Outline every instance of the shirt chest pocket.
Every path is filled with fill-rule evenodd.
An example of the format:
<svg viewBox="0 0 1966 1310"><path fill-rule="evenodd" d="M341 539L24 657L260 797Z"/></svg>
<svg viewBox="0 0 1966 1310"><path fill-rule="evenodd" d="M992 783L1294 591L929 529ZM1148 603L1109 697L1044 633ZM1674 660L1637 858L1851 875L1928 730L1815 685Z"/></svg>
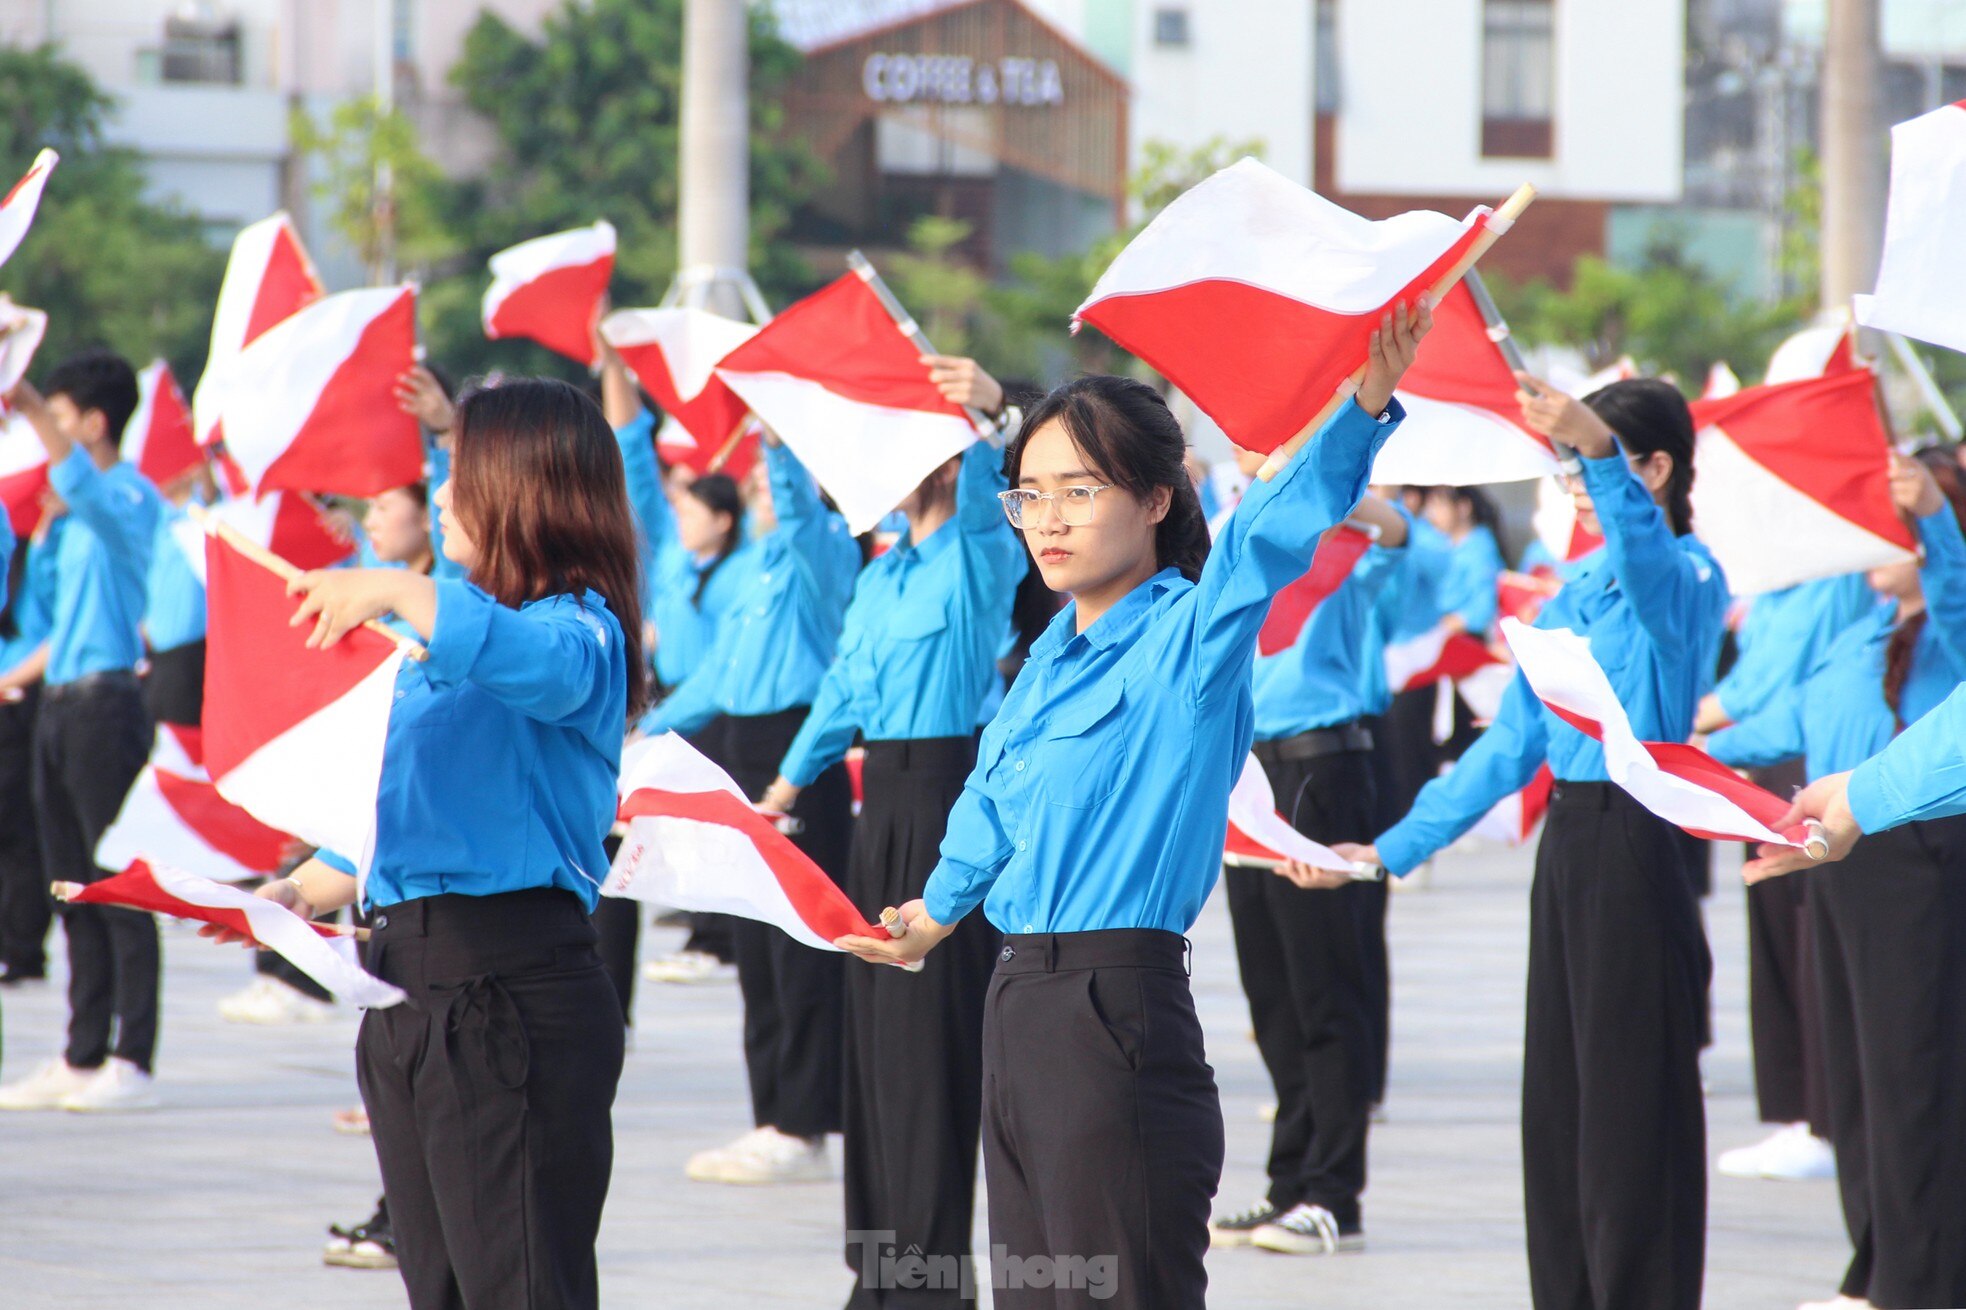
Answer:
<svg viewBox="0 0 1966 1310"><path fill-rule="evenodd" d="M1054 715L1035 747L1043 797L1049 803L1076 809L1093 808L1115 793L1125 772L1128 755L1123 710L1125 697L1122 683L1097 688Z"/></svg>
<svg viewBox="0 0 1966 1310"><path fill-rule="evenodd" d="M898 654L905 658L924 649L924 644L937 640L948 629L949 617L945 606L944 605L903 604L893 611L884 624L884 635Z"/></svg>

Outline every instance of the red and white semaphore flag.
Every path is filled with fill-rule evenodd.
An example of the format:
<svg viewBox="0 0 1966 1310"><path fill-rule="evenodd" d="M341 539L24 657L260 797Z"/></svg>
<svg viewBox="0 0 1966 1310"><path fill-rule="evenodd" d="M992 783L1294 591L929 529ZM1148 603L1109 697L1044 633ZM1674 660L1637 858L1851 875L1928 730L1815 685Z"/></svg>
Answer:
<svg viewBox="0 0 1966 1310"><path fill-rule="evenodd" d="M1434 309L1434 327L1397 393L1408 415L1376 457L1372 478L1375 483L1417 485L1464 485L1522 480L1553 475L1559 470L1555 451L1548 439L1523 425L1516 396L1519 384L1465 283L1454 286Z"/></svg>
<svg viewBox="0 0 1966 1310"><path fill-rule="evenodd" d="M201 729L165 724L158 726L151 759L131 787L114 822L103 833L94 855L100 867L118 871L142 860L154 868L179 870L233 884L271 876L279 869L292 836L264 824L219 794L204 767Z"/></svg>
<svg viewBox="0 0 1966 1310"><path fill-rule="evenodd" d="M14 304L9 297L0 293L0 393L11 391L27 373L29 365L45 335L48 319L44 311Z"/></svg>
<svg viewBox="0 0 1966 1310"><path fill-rule="evenodd" d="M1371 534L1343 523L1327 531L1320 540L1308 571L1273 597L1258 637L1258 655L1267 656L1292 647L1316 609L1342 585L1374 542Z"/></svg>
<svg viewBox="0 0 1966 1310"><path fill-rule="evenodd" d="M1479 670L1505 664L1482 640L1464 632L1452 632L1436 627L1415 637L1387 644L1384 657L1389 689L1395 693L1424 688L1443 680L1462 681L1474 676Z"/></svg>
<svg viewBox="0 0 1966 1310"><path fill-rule="evenodd" d="M608 289L616 250L616 231L608 222L600 221L590 226L538 237L496 253L488 261L493 278L480 307L487 339L526 338L590 367L595 362L590 330L598 305Z"/></svg>
<svg viewBox="0 0 1966 1310"><path fill-rule="evenodd" d="M167 362L158 358L138 374L139 402L126 427L121 456L156 486L163 487L205 462L207 454L195 441L190 408Z"/></svg>
<svg viewBox="0 0 1966 1310"><path fill-rule="evenodd" d="M855 535L871 529L938 466L979 439L964 410L944 399L932 382L917 346L903 333L861 274L852 272L786 309L723 359L716 372L770 430L785 442L835 501Z"/></svg>
<svg viewBox="0 0 1966 1310"><path fill-rule="evenodd" d="M350 558L357 551L353 542L342 535L315 499L302 493L272 492L260 498L229 497L208 508L205 513L220 520L247 540L303 570L327 568ZM187 518L170 523L172 539L201 585L207 582L207 533L199 523Z"/></svg>
<svg viewBox="0 0 1966 1310"><path fill-rule="evenodd" d="M1413 304L1456 264L1488 224L1485 207L1460 220L1419 210L1374 223L1358 217L1251 159L1245 159L1203 181L1169 205L1117 256L1075 315L1168 377L1245 450L1271 452L1299 433L1366 362L1369 336L1395 300Z"/></svg>
<svg viewBox="0 0 1966 1310"><path fill-rule="evenodd" d="M1541 766L1528 785L1497 803L1470 831L1470 835L1514 846L1525 845L1534 836L1546 813L1553 788L1553 775L1547 763Z"/></svg>
<svg viewBox="0 0 1966 1310"><path fill-rule="evenodd" d="M1889 489L1890 441L1877 406L1874 374L1859 367L1813 379L1748 389L1723 400L1694 402L1692 410L1697 431L1693 504L1696 531L1718 559L1735 595L1752 595L1913 558L1914 540L1895 509Z"/></svg>
<svg viewBox="0 0 1966 1310"><path fill-rule="evenodd" d="M1854 335L1854 325L1850 312L1844 309L1827 314L1826 319L1799 330L1783 340L1772 353L1763 380L1764 386L1821 378L1848 372L1860 367ZM1727 397L1702 397L1706 399L1723 399Z"/></svg>
<svg viewBox="0 0 1966 1310"><path fill-rule="evenodd" d="M51 149L43 148L38 154L28 170L0 201L0 264L4 264L13 254L29 231L49 176L59 161L59 155Z"/></svg>
<svg viewBox="0 0 1966 1310"><path fill-rule="evenodd" d="M665 415L657 440L666 461L684 464L702 474L747 421L749 406L714 372L729 354L756 335L759 328L694 307L616 310L601 323L601 334ZM727 456L724 470L740 477L748 458L736 465Z"/></svg>
<svg viewBox="0 0 1966 1310"><path fill-rule="evenodd" d="M384 745L398 670L411 649L365 626L350 632L331 648L315 651L304 644L312 627L288 625L298 603L286 594L286 577L214 532L207 539L208 630L203 729L204 763L220 794L267 825L345 855L365 874L372 855Z"/></svg>
<svg viewBox="0 0 1966 1310"><path fill-rule="evenodd" d="M328 940L344 935L332 926L307 922L283 906L232 886L180 870L137 861L121 872L91 884L57 883L58 897L68 903L117 905L223 927L275 952L344 1001L367 1008L387 1008L407 999L401 990L363 971Z"/></svg>
<svg viewBox="0 0 1966 1310"><path fill-rule="evenodd" d="M841 936L885 937L884 930L866 921L838 885L764 815L759 813L726 773L673 732L637 744L624 754L618 816L627 829L601 894L634 899L686 910L727 913L771 924L804 945L829 951Z"/></svg>
<svg viewBox="0 0 1966 1310"><path fill-rule="evenodd" d="M1592 655L1588 639L1568 629L1539 630L1505 618L1502 631L1535 695L1557 716L1603 745L1608 775L1648 811L1694 835L1713 840L1765 842L1802 847L1809 837L1802 826L1779 833L1770 827L1789 811L1789 803L1758 787L1702 751L1684 743L1639 741L1604 671Z"/></svg>
<svg viewBox="0 0 1966 1310"><path fill-rule="evenodd" d="M1603 535L1583 527L1577 513L1575 501L1562 479L1550 478L1538 485L1536 506L1532 514L1532 525L1540 541L1555 559L1563 563L1575 563L1604 545Z"/></svg>
<svg viewBox="0 0 1966 1310"><path fill-rule="evenodd" d="M42 495L48 485L48 463L45 449L29 421L16 412L0 411L0 502L16 537L25 540L40 520Z"/></svg>
<svg viewBox="0 0 1966 1310"><path fill-rule="evenodd" d="M238 354L270 328L322 297L326 290L288 215L283 210L242 230L233 242L216 307L207 364L193 395L194 429L200 444L211 445L222 438L220 420L230 369Z"/></svg>
<svg viewBox="0 0 1966 1310"><path fill-rule="evenodd" d="M415 287L401 286L338 293L313 303L260 334L233 362L220 414L227 451L257 493L285 489L366 497L422 479L425 458L416 419L400 409L393 392L397 378L415 363Z"/></svg>
<svg viewBox="0 0 1966 1310"><path fill-rule="evenodd" d="M1253 754L1248 756L1229 798L1228 826L1225 840L1224 863L1231 866L1276 869L1289 859L1318 868L1350 872L1353 864L1329 848L1301 834L1276 808L1273 789L1260 762Z"/></svg>
<svg viewBox="0 0 1966 1310"><path fill-rule="evenodd" d="M1856 318L1866 326L1966 352L1966 272L1959 254L1966 249L1966 101L1960 101L1895 126L1892 130L1892 163L1883 255L1874 295L1855 297Z"/></svg>

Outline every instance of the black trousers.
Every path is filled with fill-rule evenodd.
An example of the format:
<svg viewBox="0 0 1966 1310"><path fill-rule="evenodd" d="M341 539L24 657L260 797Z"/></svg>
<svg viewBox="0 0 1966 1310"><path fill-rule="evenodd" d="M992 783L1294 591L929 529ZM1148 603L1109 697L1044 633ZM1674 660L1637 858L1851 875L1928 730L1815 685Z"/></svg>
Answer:
<svg viewBox="0 0 1966 1310"><path fill-rule="evenodd" d="M835 952L817 950L794 941L776 927L742 918L734 924L735 953L745 1010L744 1047L756 1123L796 1137L811 1138L841 1131L843 1003L847 958ZM791 816L804 826L792 839L820 868L839 881L844 874L852 835L851 792L844 766L833 766L802 791ZM770 784L809 707L803 706L771 715L723 717L724 742L718 757L739 787L755 800Z"/></svg>
<svg viewBox="0 0 1966 1310"><path fill-rule="evenodd" d="M196 727L202 720L203 688L207 641L201 639L149 655L150 666L142 681L144 704L152 722Z"/></svg>
<svg viewBox="0 0 1966 1310"><path fill-rule="evenodd" d="M1268 1164L1270 1202L1281 1212L1301 1202L1324 1206L1347 1231L1358 1224L1366 1174L1367 1131L1378 1075L1373 962L1367 939L1383 932L1384 883L1357 883L1332 891L1300 889L1268 869L1228 868L1225 875L1240 972L1259 1047L1279 1099ZM1375 831L1376 797L1369 753L1353 750L1300 761L1275 761L1265 764L1280 809L1300 832L1325 844L1370 841Z"/></svg>
<svg viewBox="0 0 1966 1310"><path fill-rule="evenodd" d="M1382 798L1385 810L1395 820L1406 815L1424 784L1438 776L1443 757L1432 733L1438 691L1431 686L1394 694L1382 719L1382 729L1377 735L1378 750L1383 752L1381 778L1390 784Z"/></svg>
<svg viewBox="0 0 1966 1310"><path fill-rule="evenodd" d="M1808 908L1809 873L1805 871L1747 886L1748 966L1751 1045L1759 1119L1769 1124L1809 1123L1816 1136L1828 1137L1827 1098L1822 1060L1820 1014L1816 991L1813 937ZM1754 781L1781 796L1805 780L1801 760L1749 772Z"/></svg>
<svg viewBox="0 0 1966 1310"><path fill-rule="evenodd" d="M988 993L984 1024L984 1142L995 1302L1003 1310L1043 1307L1192 1308L1205 1304L1209 1210L1224 1160L1224 1129L1217 1087L1206 1057L1184 961L1186 941L1173 933L1148 929L1006 936Z"/></svg>
<svg viewBox="0 0 1966 1310"><path fill-rule="evenodd" d="M357 1078L370 1119L402 1272L413 1310L589 1310L600 1305L594 1248L613 1163L611 1110L622 1065L624 1030L614 996L595 951L595 935L585 907L566 891L538 889L489 896L441 895L380 907L373 916L368 968L409 993L405 1004L365 1013L357 1044Z"/></svg>
<svg viewBox="0 0 1966 1310"><path fill-rule="evenodd" d="M1365 939L1369 983L1372 989L1373 1006L1371 1013L1375 1051L1373 1104L1377 1105L1385 1099L1389 1069L1391 1002L1390 956L1386 925L1392 897L1385 893L1371 903L1372 922ZM1405 810L1391 811L1388 801L1395 787L1395 773L1385 735L1387 728L1383 716L1365 716L1358 721L1375 738L1370 764L1377 800L1373 832L1382 832L1404 817ZM1390 893L1391 883L1382 884L1383 892Z"/></svg>
<svg viewBox="0 0 1966 1310"><path fill-rule="evenodd" d="M969 1266L981 1113L983 1011L1002 936L981 914L971 914L927 957L922 972L849 965L845 991L844 1176L847 1264L861 1276L848 1303L852 1307L972 1305L957 1286L910 1288L883 1286L877 1258L914 1249L944 1267ZM947 818L976 759L972 736L867 744L863 772L864 804L855 829L845 888L863 915L873 922L883 908L919 898L937 861ZM895 1068L911 1070L905 1079L895 1077Z"/></svg>
<svg viewBox="0 0 1966 1310"><path fill-rule="evenodd" d="M1554 789L1532 885L1522 1117L1525 1207L1531 1288L1536 1310L1693 1310L1701 1300L1706 1210L1705 1122L1698 1066L1704 995L1712 967L1674 830L1610 783L1559 783Z"/></svg>
<svg viewBox="0 0 1966 1310"><path fill-rule="evenodd" d="M11 972L42 975L46 968L46 939L53 915L53 902L49 892L50 877L44 871L33 792L34 726L39 698L39 685L28 688L23 700L0 704L0 964Z"/></svg>
<svg viewBox="0 0 1966 1310"><path fill-rule="evenodd" d="M51 881L95 882L110 875L94 863L93 851L150 755L150 728L134 675L122 673L99 675L44 689L36 719L33 786L45 875ZM128 908L96 905L65 905L60 908L70 963L67 1063L80 1069L96 1068L112 1055L150 1070L157 1040L160 945L154 916Z"/></svg>
<svg viewBox="0 0 1966 1310"><path fill-rule="evenodd" d="M1888 1309L1966 1305L1966 1056L1966 821L1950 817L1865 836L1843 863L1811 871L1810 910L1815 931L1830 1122L1845 1220L1855 1250L1842 1291Z"/></svg>
<svg viewBox="0 0 1966 1310"><path fill-rule="evenodd" d="M633 1007L643 910L641 903L632 899L604 896L598 901L592 916L598 939L597 949L611 985L615 991L626 1025L633 1027ZM619 848L620 838L611 834L604 842L604 852L611 863Z"/></svg>

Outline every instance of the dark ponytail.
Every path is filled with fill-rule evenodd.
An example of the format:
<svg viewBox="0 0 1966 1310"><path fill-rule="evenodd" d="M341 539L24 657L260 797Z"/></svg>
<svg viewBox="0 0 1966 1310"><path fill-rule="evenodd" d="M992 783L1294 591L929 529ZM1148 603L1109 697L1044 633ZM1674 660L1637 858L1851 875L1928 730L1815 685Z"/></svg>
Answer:
<svg viewBox="0 0 1966 1310"><path fill-rule="evenodd" d="M1186 470L1187 442L1165 399L1143 382L1109 375L1080 376L1054 389L1026 412L1020 428L1005 450L1004 472L1013 488L1020 481L1022 453L1033 434L1049 422L1058 421L1092 470L1144 503L1162 486L1171 492L1169 508L1156 530L1156 554L1160 568L1175 568L1191 581L1198 580L1209 551L1209 532L1196 489Z"/></svg>
<svg viewBox="0 0 1966 1310"><path fill-rule="evenodd" d="M1692 532L1692 512L1690 494L1694 478L1694 430L1690 409L1676 386L1659 379L1642 378L1614 382L1585 397L1583 402L1616 433L1627 455L1646 456L1663 451L1673 459L1673 471L1666 488L1665 509L1675 536Z"/></svg>
<svg viewBox="0 0 1966 1310"><path fill-rule="evenodd" d="M1898 623L1887 643L1883 687L1886 700L1892 710L1897 730L1902 731L1905 726L1901 709L1901 697L1910 674L1917 643L1927 622L1927 610L1922 610ZM1966 524L1966 485L1952 448L1926 447L1914 455L1932 474L1956 517Z"/></svg>
<svg viewBox="0 0 1966 1310"><path fill-rule="evenodd" d="M699 572L691 603L699 608L707 586L719 568L731 557L741 540L743 505L739 489L733 478L721 473L706 473L691 481L685 491L712 512L727 515L731 525L714 557Z"/></svg>

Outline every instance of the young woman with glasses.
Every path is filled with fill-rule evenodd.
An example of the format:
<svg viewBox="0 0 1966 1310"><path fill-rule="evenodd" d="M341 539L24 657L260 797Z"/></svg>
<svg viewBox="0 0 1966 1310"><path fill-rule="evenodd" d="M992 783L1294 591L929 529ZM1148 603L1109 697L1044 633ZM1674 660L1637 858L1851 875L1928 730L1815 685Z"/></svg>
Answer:
<svg viewBox="0 0 1966 1310"><path fill-rule="evenodd" d="M1322 531L1343 519L1363 495L1372 458L1401 415L1392 391L1432 321L1424 304L1410 316L1403 305L1374 331L1364 383L1300 454L1246 497L1212 550L1176 421L1155 391L1127 378L1085 377L1051 392L1025 419L1007 454L1005 506L1049 586L1073 599L1047 629L987 730L922 897L900 907L902 938L843 938L839 945L875 963L923 958L977 905L1006 936L986 999L982 1093L991 1239L1006 1259L993 1273L998 1306L1057 1304L1055 1287L1077 1284L1124 1306L1203 1304L1208 1212L1224 1156L1221 1108L1186 978L1186 932L1220 871L1228 796L1252 742L1251 660L1270 597L1304 573ZM911 1052L896 1052L887 1073L906 1079Z"/></svg>

